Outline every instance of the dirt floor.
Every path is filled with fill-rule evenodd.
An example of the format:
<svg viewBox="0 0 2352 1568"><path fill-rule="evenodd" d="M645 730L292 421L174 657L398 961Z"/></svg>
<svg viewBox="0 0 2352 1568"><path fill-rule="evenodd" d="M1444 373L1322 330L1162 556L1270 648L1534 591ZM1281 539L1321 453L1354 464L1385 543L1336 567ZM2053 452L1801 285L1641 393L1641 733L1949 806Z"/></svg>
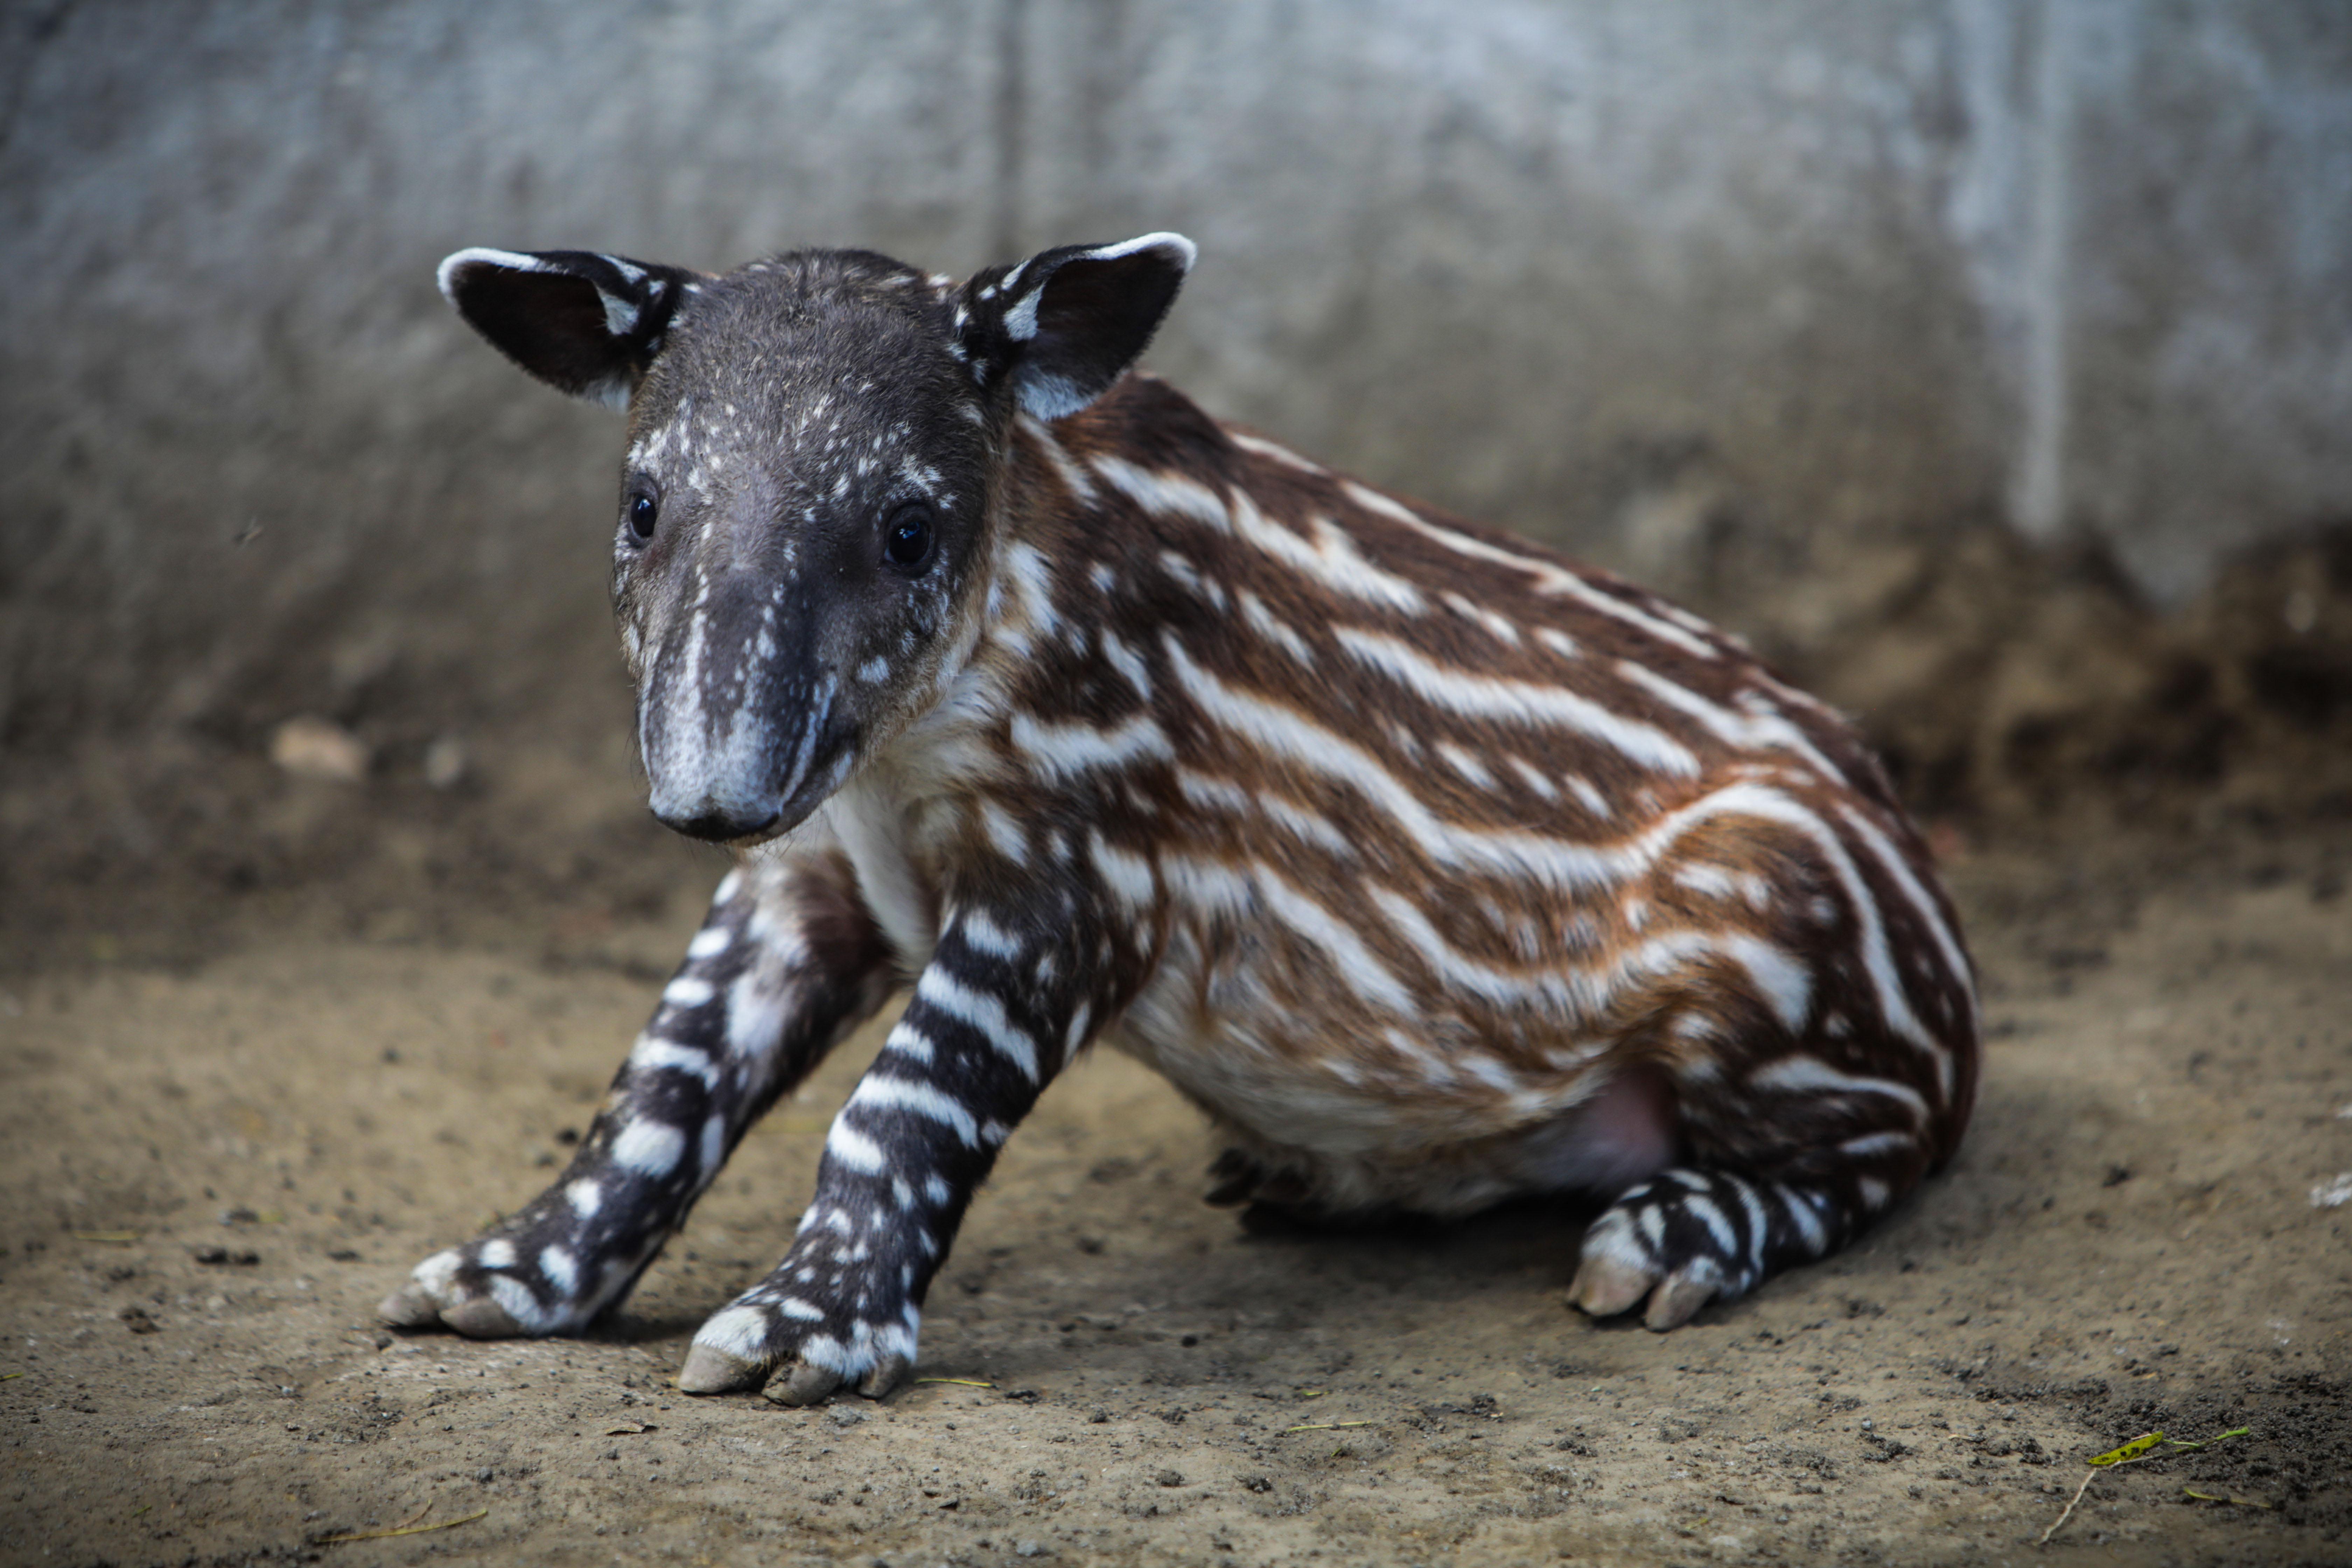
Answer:
<svg viewBox="0 0 2352 1568"><path fill-rule="evenodd" d="M687 1399L668 1381L700 1319L773 1263L810 1189L824 1128L880 1037L869 1029L753 1137L619 1320L584 1341L497 1344L380 1331L371 1309L416 1259L530 1196L565 1158L720 869L645 826L614 755L557 757L538 773L492 752L468 790L250 775L172 799L214 825L202 854L147 853L183 870L144 880L102 855L16 880L0 998L0 1561L48 1563L269 1561L932 1564L1055 1563L2310 1563L2352 1562L2352 828L2248 826L1974 850L1941 836L1986 981L1990 1059L1975 1129L1958 1164L1858 1247L1664 1335L1583 1320L1562 1303L1584 1215L1528 1207L1448 1228L1332 1236L1255 1227L1199 1202L1213 1148L1197 1116L1139 1068L1106 1054L1071 1072L1010 1145L929 1303L919 1383L888 1399L792 1411L754 1396ZM161 796L119 768L110 829L124 843L167 819ZM2094 1474L2084 1459L2147 1431L2193 1442L2245 1434ZM547 786L569 768L608 784L576 799ZM530 802L532 834L507 833L498 801ZM2088 1475L2091 1486L2053 1544L2036 1545Z"/></svg>

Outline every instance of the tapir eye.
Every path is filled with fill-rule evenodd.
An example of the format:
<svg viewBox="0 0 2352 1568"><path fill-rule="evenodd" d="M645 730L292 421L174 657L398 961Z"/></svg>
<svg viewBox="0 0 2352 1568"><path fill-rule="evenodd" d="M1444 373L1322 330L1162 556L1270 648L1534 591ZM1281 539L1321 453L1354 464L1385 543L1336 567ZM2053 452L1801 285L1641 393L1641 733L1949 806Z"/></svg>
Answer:
<svg viewBox="0 0 2352 1568"><path fill-rule="evenodd" d="M659 506L657 498L650 492L641 491L631 496L625 509L628 529L635 541L640 543L650 540L656 530L658 519Z"/></svg>
<svg viewBox="0 0 2352 1568"><path fill-rule="evenodd" d="M933 529L929 510L919 503L903 506L892 514L884 531L884 552L887 560L898 568L913 573L927 563L932 552Z"/></svg>

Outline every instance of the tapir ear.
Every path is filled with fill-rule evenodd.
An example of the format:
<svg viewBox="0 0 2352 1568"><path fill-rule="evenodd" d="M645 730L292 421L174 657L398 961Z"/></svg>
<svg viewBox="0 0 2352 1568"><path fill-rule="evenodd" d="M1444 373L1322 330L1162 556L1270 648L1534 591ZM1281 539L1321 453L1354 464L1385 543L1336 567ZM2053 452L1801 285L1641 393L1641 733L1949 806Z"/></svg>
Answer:
<svg viewBox="0 0 2352 1568"><path fill-rule="evenodd" d="M472 327L528 373L568 394L626 408L631 395L658 351L680 302L698 274L596 253L568 251L525 253L478 247L458 251L441 262L437 279L442 292Z"/></svg>
<svg viewBox="0 0 2352 1568"><path fill-rule="evenodd" d="M1076 412L1101 396L1142 353L1169 309L1198 253L1193 242L1182 236L1163 231L1111 245L1064 247L1044 251L1008 269L993 268L974 277L965 288L960 335L969 361L985 385L1006 377L1023 410L1049 422Z"/></svg>

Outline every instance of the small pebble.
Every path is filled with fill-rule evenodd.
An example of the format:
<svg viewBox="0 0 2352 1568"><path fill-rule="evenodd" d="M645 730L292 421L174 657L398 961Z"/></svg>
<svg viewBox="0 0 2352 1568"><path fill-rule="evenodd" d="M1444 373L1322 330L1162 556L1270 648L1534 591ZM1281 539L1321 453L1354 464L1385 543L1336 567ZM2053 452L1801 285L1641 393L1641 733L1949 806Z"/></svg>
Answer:
<svg viewBox="0 0 2352 1568"><path fill-rule="evenodd" d="M357 783L365 778L373 760L368 746L349 731L331 721L312 716L302 716L288 720L277 727L270 739L268 752L271 761L282 770L297 776L342 783Z"/></svg>
<svg viewBox="0 0 2352 1568"><path fill-rule="evenodd" d="M445 791L454 788L464 781L467 773L469 761L464 742L454 734L444 734L436 738L426 748L423 761L423 770L425 780L432 788Z"/></svg>

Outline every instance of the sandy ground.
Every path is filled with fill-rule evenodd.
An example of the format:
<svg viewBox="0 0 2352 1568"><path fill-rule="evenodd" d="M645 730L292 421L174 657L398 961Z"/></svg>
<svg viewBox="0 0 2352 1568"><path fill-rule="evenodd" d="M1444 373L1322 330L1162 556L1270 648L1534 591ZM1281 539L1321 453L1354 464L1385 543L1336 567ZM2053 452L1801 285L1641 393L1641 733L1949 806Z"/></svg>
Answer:
<svg viewBox="0 0 2352 1568"><path fill-rule="evenodd" d="M886 1401L791 1411L753 1396L688 1400L668 1384L696 1324L778 1257L810 1188L824 1127L879 1037L868 1030L755 1134L619 1320L585 1341L503 1344L382 1332L370 1310L417 1258L538 1190L603 1089L717 874L706 860L584 912L555 896L450 929L425 906L326 920L301 900L257 914L176 905L121 939L77 933L0 977L0 1559L9 1563L483 1562L890 1564L1828 1562L2346 1563L2352 1556L2352 1205L2319 1201L2352 1167L2352 833L2180 849L2129 841L1966 856L1951 871L1985 974L1992 1037L1983 1103L1961 1160L1860 1247L1665 1335L1582 1320L1561 1302L1584 1215L1528 1208L1444 1229L1327 1236L1253 1227L1198 1201L1213 1149L1196 1115L1139 1068L1106 1055L1065 1078L1009 1147L929 1304L919 1383ZM2242 1426L2247 1436L2101 1473L2053 1545L2036 1546L2102 1450L2153 1428L2192 1441Z"/></svg>

